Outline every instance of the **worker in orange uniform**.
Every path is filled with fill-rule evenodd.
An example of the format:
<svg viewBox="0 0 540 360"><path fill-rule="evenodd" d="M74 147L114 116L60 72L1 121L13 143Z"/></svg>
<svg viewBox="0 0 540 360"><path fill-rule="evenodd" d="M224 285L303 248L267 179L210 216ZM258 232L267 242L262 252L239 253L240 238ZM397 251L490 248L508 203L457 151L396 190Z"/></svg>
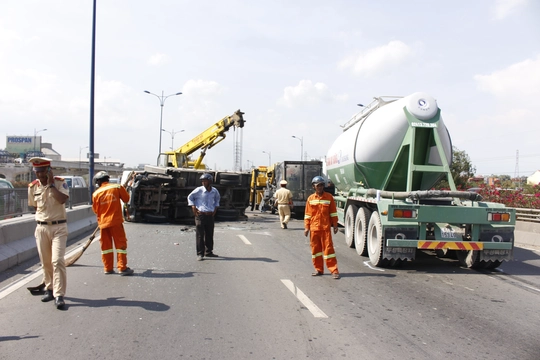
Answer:
<svg viewBox="0 0 540 360"><path fill-rule="evenodd" d="M323 258L327 267L335 280L341 278L337 266L337 261L332 240L331 227L335 235L338 231L338 216L335 202L332 196L324 190L325 179L321 176L317 176L312 179L312 185L316 191L307 200L305 209L304 226L304 235L307 236L311 231L310 238L310 244L312 252L312 260L316 271L311 276L321 276L324 272L324 267Z"/></svg>
<svg viewBox="0 0 540 360"><path fill-rule="evenodd" d="M129 195L122 185L109 183L110 178L107 172L101 171L95 175L93 180L97 188L92 195L92 209L96 214L101 236L100 240L102 259L105 274L114 274L114 255L113 242L117 253L117 268L121 276L131 275L135 272L127 266L127 240L124 229L121 200L125 203L129 201Z"/></svg>

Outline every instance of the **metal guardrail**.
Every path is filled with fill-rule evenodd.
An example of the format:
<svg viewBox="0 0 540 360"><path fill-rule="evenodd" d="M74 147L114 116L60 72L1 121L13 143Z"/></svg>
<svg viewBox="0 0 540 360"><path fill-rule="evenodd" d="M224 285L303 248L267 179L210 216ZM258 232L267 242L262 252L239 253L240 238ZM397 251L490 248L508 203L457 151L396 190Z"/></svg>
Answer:
<svg viewBox="0 0 540 360"><path fill-rule="evenodd" d="M0 189L0 220L16 217L35 212L34 208L28 206L28 188L15 188L13 189ZM89 188L69 188L69 199L65 206L70 209L74 206L81 205L85 205L90 203L89 198Z"/></svg>
<svg viewBox="0 0 540 360"><path fill-rule="evenodd" d="M540 223L540 209L534 209L516 208L516 221L532 222L536 223Z"/></svg>

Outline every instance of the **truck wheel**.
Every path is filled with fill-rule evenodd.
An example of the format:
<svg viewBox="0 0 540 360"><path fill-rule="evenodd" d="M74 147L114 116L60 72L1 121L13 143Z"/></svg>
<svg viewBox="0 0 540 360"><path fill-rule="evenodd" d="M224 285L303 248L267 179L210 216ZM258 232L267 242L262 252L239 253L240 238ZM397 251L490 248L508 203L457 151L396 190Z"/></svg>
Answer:
<svg viewBox="0 0 540 360"><path fill-rule="evenodd" d="M228 179L221 179L219 182L220 185L238 185L239 183L239 181L238 180Z"/></svg>
<svg viewBox="0 0 540 360"><path fill-rule="evenodd" d="M354 225L355 221L355 217L358 209L356 205L348 205L345 216L345 239L346 243L350 248L354 248L355 244L355 229Z"/></svg>
<svg viewBox="0 0 540 360"><path fill-rule="evenodd" d="M474 250L470 250L466 251L456 251L456 255L459 262L462 266L469 268L482 268L481 263L479 260L480 256L479 251Z"/></svg>
<svg viewBox="0 0 540 360"><path fill-rule="evenodd" d="M237 182L235 183L238 183L240 178L239 174L223 173L221 173L219 174L220 180L233 180Z"/></svg>
<svg viewBox="0 0 540 360"><path fill-rule="evenodd" d="M367 239L369 259L372 264L377 267L384 267L389 262L383 258L384 245L382 237L382 227L380 217L378 212L374 211L371 216L368 227Z"/></svg>
<svg viewBox="0 0 540 360"><path fill-rule="evenodd" d="M355 232L354 242L357 254L360 256L368 256L367 235L369 220L371 215L371 211L366 208L362 207L357 211L354 227L354 234Z"/></svg>
<svg viewBox="0 0 540 360"><path fill-rule="evenodd" d="M484 269L494 269L498 267L502 264L502 261L496 260L488 260L490 261L485 261Z"/></svg>

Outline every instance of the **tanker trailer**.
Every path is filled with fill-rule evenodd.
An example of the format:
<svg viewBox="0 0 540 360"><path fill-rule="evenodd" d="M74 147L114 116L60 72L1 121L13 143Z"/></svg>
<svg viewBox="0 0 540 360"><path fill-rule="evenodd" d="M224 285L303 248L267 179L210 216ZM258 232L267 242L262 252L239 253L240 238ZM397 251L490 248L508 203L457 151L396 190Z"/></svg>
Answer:
<svg viewBox="0 0 540 360"><path fill-rule="evenodd" d="M492 269L498 267L503 260L512 260L514 238L515 210L498 203L484 202L478 194L465 191L457 191L450 170L452 155L451 139L442 119L440 110L434 98L424 93L415 93L405 97L377 97L343 126L343 133L335 140L326 157L327 175L335 183L339 223L344 226L346 243L361 256L368 256L371 263L377 267L394 266L404 261L414 260L417 250L430 250L441 256L453 251L461 264L467 267ZM450 191L431 190L440 179L448 180Z"/></svg>

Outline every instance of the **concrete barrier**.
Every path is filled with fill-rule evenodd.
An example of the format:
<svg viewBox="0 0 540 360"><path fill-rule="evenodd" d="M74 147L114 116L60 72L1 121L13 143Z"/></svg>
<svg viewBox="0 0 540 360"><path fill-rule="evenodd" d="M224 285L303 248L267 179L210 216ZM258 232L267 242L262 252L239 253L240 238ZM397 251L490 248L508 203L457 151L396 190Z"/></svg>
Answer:
<svg viewBox="0 0 540 360"><path fill-rule="evenodd" d="M38 255L34 234L36 225L34 216L26 216L19 218L4 220L0 223L0 271L4 271ZM68 241L90 230L94 230L97 225L96 217L92 210L90 205L84 205L71 209L67 210L68 236Z"/></svg>

